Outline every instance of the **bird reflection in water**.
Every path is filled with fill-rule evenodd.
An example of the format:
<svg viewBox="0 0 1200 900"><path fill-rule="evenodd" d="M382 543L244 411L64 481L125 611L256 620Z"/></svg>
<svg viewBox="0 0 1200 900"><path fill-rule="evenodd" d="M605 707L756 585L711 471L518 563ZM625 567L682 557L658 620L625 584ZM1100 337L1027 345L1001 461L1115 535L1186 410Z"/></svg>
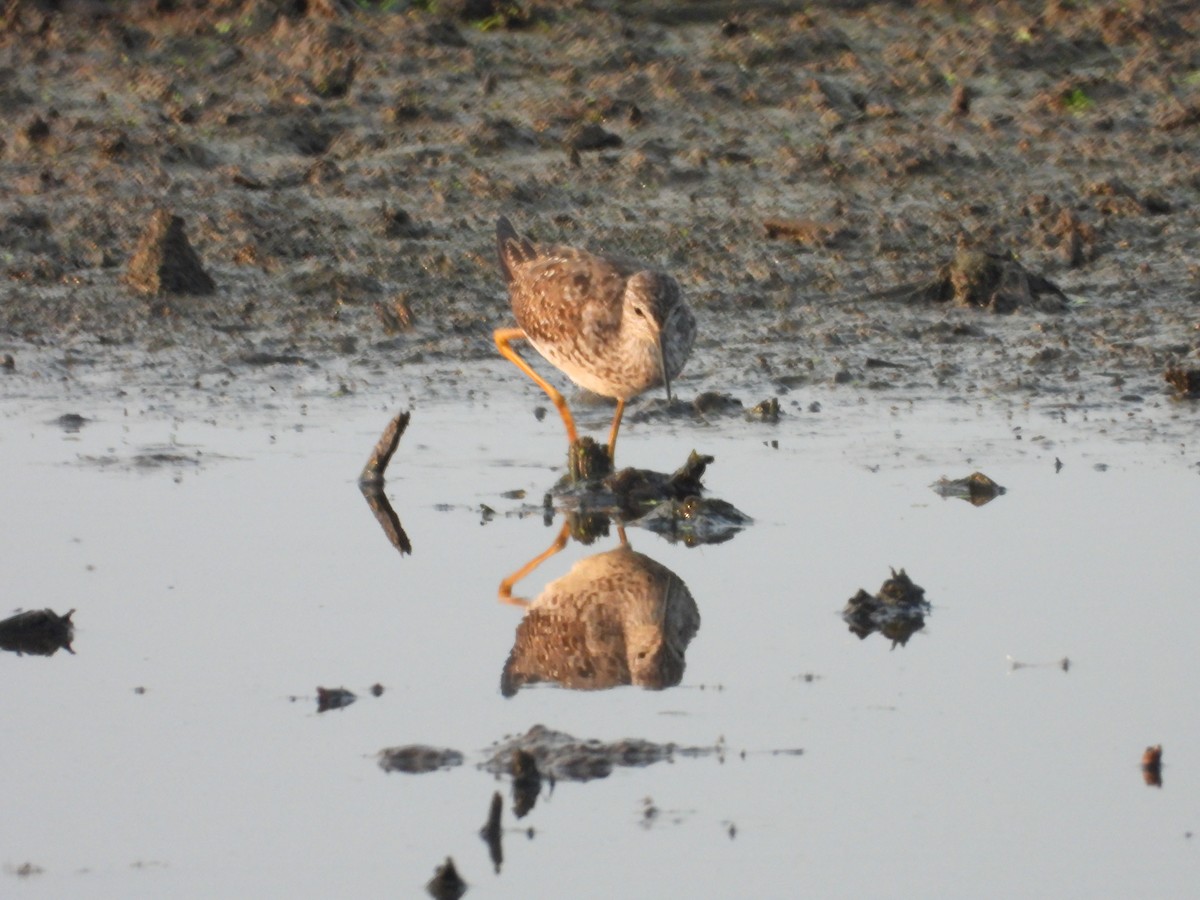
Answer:
<svg viewBox="0 0 1200 900"><path fill-rule="evenodd" d="M688 588L675 573L629 546L623 529L619 528L620 546L577 561L566 575L549 583L533 601L511 596L514 584L567 544L573 522L568 518L553 545L501 584L500 599L525 608L525 616L517 628L514 645L501 676L501 694L510 698L522 687L543 681L576 690L601 690L623 685L634 685L657 690L678 685L684 673L686 648L699 629L700 613Z"/></svg>

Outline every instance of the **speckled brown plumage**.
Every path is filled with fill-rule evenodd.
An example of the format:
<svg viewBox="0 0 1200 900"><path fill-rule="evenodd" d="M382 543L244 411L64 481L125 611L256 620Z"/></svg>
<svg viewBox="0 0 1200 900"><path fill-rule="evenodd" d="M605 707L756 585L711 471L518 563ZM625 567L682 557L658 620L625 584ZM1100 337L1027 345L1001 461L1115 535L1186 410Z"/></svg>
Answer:
<svg viewBox="0 0 1200 900"><path fill-rule="evenodd" d="M538 381L558 406L573 440L573 424L560 395L515 357L506 340L524 337L546 359L578 385L597 394L619 400L610 441L611 451L625 401L663 383L670 398L670 381L680 373L690 353L697 332L694 316L684 301L678 282L666 273L636 261L614 256L602 256L571 247L535 245L518 234L506 217L497 220L497 252L509 286L512 308L521 332L498 330L496 339L501 352Z"/></svg>
<svg viewBox="0 0 1200 900"><path fill-rule="evenodd" d="M566 575L548 584L541 594L528 605L503 672L501 686L506 697L529 683L550 682L576 690L594 690L632 684L659 690L680 683L684 669L685 648L699 629L699 611L686 585L672 571L625 545L578 561Z"/></svg>

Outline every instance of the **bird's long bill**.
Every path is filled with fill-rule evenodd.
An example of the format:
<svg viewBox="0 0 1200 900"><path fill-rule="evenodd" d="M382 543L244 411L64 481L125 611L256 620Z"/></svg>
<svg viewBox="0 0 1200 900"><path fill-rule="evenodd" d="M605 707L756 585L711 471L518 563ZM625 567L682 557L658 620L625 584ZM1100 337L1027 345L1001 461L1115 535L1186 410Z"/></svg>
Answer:
<svg viewBox="0 0 1200 900"><path fill-rule="evenodd" d="M672 403L672 397L670 381L670 374L666 364L661 332L655 342L656 348L664 383L666 390L668 403Z"/></svg>

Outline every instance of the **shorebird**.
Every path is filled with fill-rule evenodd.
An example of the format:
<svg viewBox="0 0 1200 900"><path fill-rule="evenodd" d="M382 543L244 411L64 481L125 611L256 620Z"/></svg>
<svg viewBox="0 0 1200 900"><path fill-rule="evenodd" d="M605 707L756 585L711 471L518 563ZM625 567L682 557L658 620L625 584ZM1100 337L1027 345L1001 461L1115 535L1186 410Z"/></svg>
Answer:
<svg viewBox="0 0 1200 900"><path fill-rule="evenodd" d="M684 366L695 339L695 318L683 299L679 283L665 272L627 258L599 255L571 247L536 245L518 234L506 216L497 220L497 244L500 263L509 287L512 308L519 327L497 329L493 335L499 351L543 389L561 414L571 445L578 439L575 423L563 395L539 375L509 344L525 338L543 357L582 388L618 401L608 440L609 460L614 458L617 437L626 401L662 383L671 399L671 382Z"/></svg>

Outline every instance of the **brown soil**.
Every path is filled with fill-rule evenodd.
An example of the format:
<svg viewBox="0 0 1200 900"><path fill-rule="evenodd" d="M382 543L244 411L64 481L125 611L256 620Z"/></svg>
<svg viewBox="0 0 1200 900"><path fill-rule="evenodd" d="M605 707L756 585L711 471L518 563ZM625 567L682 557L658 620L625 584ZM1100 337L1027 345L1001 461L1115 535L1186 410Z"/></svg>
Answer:
<svg viewBox="0 0 1200 900"><path fill-rule="evenodd" d="M1092 408L1171 402L1164 370L1200 364L1200 220L1200 10L1192 3L628 3L580 0L488 16L489 3L161 0L135 3L7 3L0 28L0 357L0 383L71 377L71 361L86 355L95 367L190 385L214 359L232 369L290 363L375 367L494 357L491 329L512 323L494 253L493 223L501 212L537 238L648 257L678 275L701 322L685 386L778 395L809 385L903 390L921 398L992 392ZM900 301L905 285L928 283L964 250L1013 260L1066 293L1065 312ZM181 216L185 239L216 291L160 293L170 279L134 259L151 229L171 222Z"/></svg>

